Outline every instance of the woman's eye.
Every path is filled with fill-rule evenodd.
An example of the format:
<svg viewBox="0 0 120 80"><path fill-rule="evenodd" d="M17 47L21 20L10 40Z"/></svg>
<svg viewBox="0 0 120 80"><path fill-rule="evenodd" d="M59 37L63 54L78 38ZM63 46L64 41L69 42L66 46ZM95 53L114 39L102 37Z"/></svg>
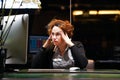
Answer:
<svg viewBox="0 0 120 80"><path fill-rule="evenodd" d="M52 33L52 36L58 36L62 34L59 33Z"/></svg>
<svg viewBox="0 0 120 80"><path fill-rule="evenodd" d="M54 35L54 33L50 33L53 35Z"/></svg>
<svg viewBox="0 0 120 80"><path fill-rule="evenodd" d="M56 33L57 36L61 34L60 33Z"/></svg>

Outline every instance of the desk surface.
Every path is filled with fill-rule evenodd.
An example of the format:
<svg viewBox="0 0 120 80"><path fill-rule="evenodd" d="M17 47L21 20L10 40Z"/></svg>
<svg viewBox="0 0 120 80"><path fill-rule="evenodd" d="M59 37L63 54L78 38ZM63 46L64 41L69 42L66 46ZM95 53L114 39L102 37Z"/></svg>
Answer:
<svg viewBox="0 0 120 80"><path fill-rule="evenodd" d="M87 80L94 80L92 79L97 80L120 80L120 70L94 70L78 71L63 71L59 72L58 70L53 70L53 72L52 72L51 68L47 73L47 70L40 70L37 72L32 72L31 70L31 72L27 70L23 70L18 72L14 72L4 73L3 76L2 80L17 80L15 79L20 80L35 80L33 79L40 80L51 80L49 79L54 80L62 80L60 79L64 80L68 79L66 80L80 80L78 79Z"/></svg>

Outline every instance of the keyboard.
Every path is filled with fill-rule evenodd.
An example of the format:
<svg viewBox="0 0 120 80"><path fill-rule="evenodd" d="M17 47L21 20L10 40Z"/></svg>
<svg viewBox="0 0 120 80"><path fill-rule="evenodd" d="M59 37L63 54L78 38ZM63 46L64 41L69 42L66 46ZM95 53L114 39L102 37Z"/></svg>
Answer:
<svg viewBox="0 0 120 80"><path fill-rule="evenodd" d="M68 70L64 69L28 69L28 72L66 72Z"/></svg>

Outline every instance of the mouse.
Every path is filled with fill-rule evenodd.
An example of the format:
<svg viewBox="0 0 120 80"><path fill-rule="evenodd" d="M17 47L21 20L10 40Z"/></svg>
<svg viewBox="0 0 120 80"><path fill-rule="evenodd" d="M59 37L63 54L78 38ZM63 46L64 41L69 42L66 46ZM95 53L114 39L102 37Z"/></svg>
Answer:
<svg viewBox="0 0 120 80"><path fill-rule="evenodd" d="M81 69L78 67L70 67L69 70L72 71L77 71Z"/></svg>

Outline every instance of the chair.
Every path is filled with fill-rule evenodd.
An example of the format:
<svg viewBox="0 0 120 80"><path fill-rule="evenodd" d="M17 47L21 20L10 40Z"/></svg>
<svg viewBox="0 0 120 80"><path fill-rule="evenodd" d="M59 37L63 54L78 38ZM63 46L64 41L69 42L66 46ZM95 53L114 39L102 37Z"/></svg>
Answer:
<svg viewBox="0 0 120 80"><path fill-rule="evenodd" d="M87 64L86 69L94 69L94 62L95 64L94 60L90 59L88 59L88 66Z"/></svg>

